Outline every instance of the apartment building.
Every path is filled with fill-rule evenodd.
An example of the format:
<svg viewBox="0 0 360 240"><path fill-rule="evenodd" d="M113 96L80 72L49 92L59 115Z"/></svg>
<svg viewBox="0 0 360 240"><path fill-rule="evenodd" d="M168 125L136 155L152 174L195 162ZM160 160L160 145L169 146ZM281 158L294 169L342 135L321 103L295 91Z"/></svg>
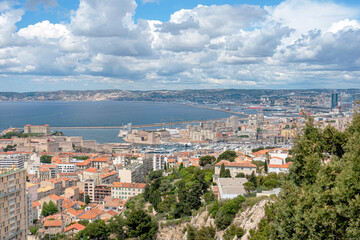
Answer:
<svg viewBox="0 0 360 240"><path fill-rule="evenodd" d="M215 165L215 174L220 174L221 166L223 163L225 168L230 170L231 177L235 177L236 175L240 173L244 173L246 175L250 175L253 171L256 172L256 165L255 165L248 161L238 162L232 162L224 160L221 161Z"/></svg>
<svg viewBox="0 0 360 240"><path fill-rule="evenodd" d="M27 219L28 197L26 193L25 183L26 181L26 169L6 168L1 168L0 171L0 240L15 239L23 240L27 238L26 232L28 224Z"/></svg>
<svg viewBox="0 0 360 240"><path fill-rule="evenodd" d="M128 198L136 196L144 191L146 184L144 183L128 183L118 182L114 182L112 186L111 187L111 196L114 198L124 199L127 200Z"/></svg>
<svg viewBox="0 0 360 240"><path fill-rule="evenodd" d="M13 168L22 169L24 168L25 156L24 154L0 154L0 168Z"/></svg>

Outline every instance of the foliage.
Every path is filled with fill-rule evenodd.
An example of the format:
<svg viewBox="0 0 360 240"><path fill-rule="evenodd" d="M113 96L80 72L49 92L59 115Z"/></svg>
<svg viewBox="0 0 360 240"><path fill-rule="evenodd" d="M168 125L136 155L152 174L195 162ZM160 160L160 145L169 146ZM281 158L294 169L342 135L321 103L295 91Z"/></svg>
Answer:
<svg viewBox="0 0 360 240"><path fill-rule="evenodd" d="M85 203L88 204L90 203L90 199L89 195L86 195L85 198Z"/></svg>
<svg viewBox="0 0 360 240"><path fill-rule="evenodd" d="M355 112L352 123L343 133L332 127L321 129L313 124L312 118L308 120L302 134L296 137L294 148L291 153L293 163L290 168L289 176L282 185L282 190L277 201L267 208L266 216L260 224L258 230L251 232L251 239L357 239L360 234L360 194L360 115Z"/></svg>
<svg viewBox="0 0 360 240"><path fill-rule="evenodd" d="M126 235L124 227L126 226L125 220L119 215L117 215L113 217L108 221L108 225L110 229L111 233L115 234L117 240L121 240L126 238Z"/></svg>
<svg viewBox="0 0 360 240"><path fill-rule="evenodd" d="M268 173L268 162L269 161L265 160L264 165L264 169L265 173Z"/></svg>
<svg viewBox="0 0 360 240"><path fill-rule="evenodd" d="M252 150L253 153L256 152L266 149L273 149L276 147L274 146L267 146L264 148L265 147L260 147L253 149Z"/></svg>
<svg viewBox="0 0 360 240"><path fill-rule="evenodd" d="M225 232L223 236L224 240L231 240L236 236L240 239L245 233L244 229L240 227L234 226L236 225L231 225Z"/></svg>
<svg viewBox="0 0 360 240"><path fill-rule="evenodd" d="M98 239L96 240L108 239L111 233L110 227L107 225L106 225L105 221L101 220L96 220L93 222L88 224L85 229L81 231L78 233L76 238L79 239L84 239L84 237L88 237L90 239Z"/></svg>
<svg viewBox="0 0 360 240"><path fill-rule="evenodd" d="M207 192L204 194L204 199L207 204L208 204L213 201L215 200L215 194L211 191Z"/></svg>
<svg viewBox="0 0 360 240"><path fill-rule="evenodd" d="M85 160L89 159L89 156L74 156L73 158L80 160Z"/></svg>
<svg viewBox="0 0 360 240"><path fill-rule="evenodd" d="M15 151L16 151L16 146L18 145L15 144L13 145L8 145L4 148L2 148L4 152Z"/></svg>
<svg viewBox="0 0 360 240"><path fill-rule="evenodd" d="M248 180L249 182L253 183L255 188L257 187L257 179L255 175L255 173L253 170Z"/></svg>
<svg viewBox="0 0 360 240"><path fill-rule="evenodd" d="M40 162L43 163L51 163L52 156L48 155L42 155L40 158Z"/></svg>
<svg viewBox="0 0 360 240"><path fill-rule="evenodd" d="M30 232L33 236L34 235L38 232L39 228L36 226L32 226L34 227L30 227Z"/></svg>
<svg viewBox="0 0 360 240"><path fill-rule="evenodd" d="M217 160L218 161L225 160L229 160L227 161L233 162L237 156L235 151L226 151L224 152L220 155L219 156Z"/></svg>
<svg viewBox="0 0 360 240"><path fill-rule="evenodd" d="M227 228L231 223L234 218L236 213L241 209L241 203L245 201L245 199L243 196L239 195L239 196L233 199L230 199L226 201L220 203L218 206L214 205L209 209L209 213L211 213L212 218L215 214L215 223L217 228L221 230L223 230Z"/></svg>
<svg viewBox="0 0 360 240"><path fill-rule="evenodd" d="M49 203L45 202L43 204L41 214L42 216L46 217L58 212L58 208L57 205L50 200Z"/></svg>
<svg viewBox="0 0 360 240"><path fill-rule="evenodd" d="M155 236L157 228L157 224L156 223L145 211L141 210L133 210L130 215L127 219L126 221L127 231L127 235L130 237L137 238L135 237L140 237L140 239L151 239Z"/></svg>
<svg viewBox="0 0 360 240"><path fill-rule="evenodd" d="M215 239L215 237L216 231L214 227L210 226L206 227L202 227L202 228L198 230L190 225L188 224L186 228L187 234L187 240L210 240Z"/></svg>
<svg viewBox="0 0 360 240"><path fill-rule="evenodd" d="M160 170L156 170L158 171L151 171L148 177L149 180L152 181L156 179L161 177L162 175L162 171Z"/></svg>
<svg viewBox="0 0 360 240"><path fill-rule="evenodd" d="M208 164L212 165L216 160L217 159L213 156L212 156L206 155L208 156L204 156L200 157L199 162L200 166L204 166Z"/></svg>
<svg viewBox="0 0 360 240"><path fill-rule="evenodd" d="M221 164L220 175L219 173L220 178L231 178L230 170L229 169L225 169L224 163Z"/></svg>
<svg viewBox="0 0 360 240"><path fill-rule="evenodd" d="M89 221L87 220L79 220L78 223L84 226L87 226L89 223Z"/></svg>
<svg viewBox="0 0 360 240"><path fill-rule="evenodd" d="M245 174L241 172L239 173L234 177L239 178L245 178Z"/></svg>
<svg viewBox="0 0 360 240"><path fill-rule="evenodd" d="M150 202L159 215L160 219L164 217L168 219L181 218L187 216L191 216L193 210L198 210L202 204L202 199L207 191L212 180L213 171L210 169L202 169L191 166L191 167L175 169L171 174L166 177L159 174L155 177L150 177L142 195L145 201ZM211 194L206 195L211 199Z"/></svg>

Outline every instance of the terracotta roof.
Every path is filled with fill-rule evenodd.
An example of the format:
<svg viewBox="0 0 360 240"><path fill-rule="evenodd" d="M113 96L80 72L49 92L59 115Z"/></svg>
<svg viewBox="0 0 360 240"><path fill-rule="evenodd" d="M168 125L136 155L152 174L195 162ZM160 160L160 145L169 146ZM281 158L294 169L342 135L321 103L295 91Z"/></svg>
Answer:
<svg viewBox="0 0 360 240"><path fill-rule="evenodd" d="M232 162L225 160L223 160L221 161L215 165L217 166L221 166L224 162L224 166L235 167L243 167L256 168L256 165L255 165L248 161L238 162Z"/></svg>
<svg viewBox="0 0 360 240"><path fill-rule="evenodd" d="M254 155L263 155L272 150L269 149L265 149L252 153Z"/></svg>
<svg viewBox="0 0 360 240"><path fill-rule="evenodd" d="M119 182L113 182L113 185L111 187L129 188L133 188L144 189L146 185L145 183L129 183L123 182L125 183Z"/></svg>
<svg viewBox="0 0 360 240"><path fill-rule="evenodd" d="M95 218L103 212L99 209L97 208L93 208L95 209L92 209L86 212L85 213L78 217L78 219L82 219L91 220Z"/></svg>
<svg viewBox="0 0 360 240"><path fill-rule="evenodd" d="M109 210L103 213L104 214L110 214L111 216L115 216L119 214L119 213L116 212L112 210Z"/></svg>
<svg viewBox="0 0 360 240"><path fill-rule="evenodd" d="M85 228L86 227L78 223L74 223L76 224L73 224L66 228L64 231L65 232L72 230L77 230L81 231L79 230L84 230Z"/></svg>
<svg viewBox="0 0 360 240"><path fill-rule="evenodd" d="M63 222L64 221L58 220L46 220L44 223L44 227L61 227Z"/></svg>
<svg viewBox="0 0 360 240"><path fill-rule="evenodd" d="M268 168L289 168L289 167L292 163L293 162L290 162L286 163L282 165L272 164L268 165Z"/></svg>
<svg viewBox="0 0 360 240"><path fill-rule="evenodd" d="M90 160L88 159L86 160L84 160L84 161L80 163L76 163L77 166L85 166L90 164Z"/></svg>
<svg viewBox="0 0 360 240"><path fill-rule="evenodd" d="M54 194L49 195L50 198L56 201L60 200L61 198L58 196Z"/></svg>
<svg viewBox="0 0 360 240"><path fill-rule="evenodd" d="M116 175L117 173L118 172L113 171L111 172L110 172L103 174L100 175L100 178L104 178L112 175Z"/></svg>
<svg viewBox="0 0 360 240"><path fill-rule="evenodd" d="M34 201L32 203L32 207L34 208L42 205L41 204L41 203Z"/></svg>
<svg viewBox="0 0 360 240"><path fill-rule="evenodd" d="M271 159L275 159L273 158L278 159L283 160L283 158L279 157L278 157L274 156L276 157L271 157Z"/></svg>
<svg viewBox="0 0 360 240"><path fill-rule="evenodd" d="M108 158L93 158L95 159L91 159L91 161L102 162L107 162L108 160Z"/></svg>
<svg viewBox="0 0 360 240"><path fill-rule="evenodd" d="M85 212L85 211L81 209L79 210L75 210L74 208L70 208L66 210L63 212L68 213L74 216L77 216Z"/></svg>
<svg viewBox="0 0 360 240"><path fill-rule="evenodd" d="M85 171L95 173L97 173L97 169L95 168L89 168L84 170Z"/></svg>

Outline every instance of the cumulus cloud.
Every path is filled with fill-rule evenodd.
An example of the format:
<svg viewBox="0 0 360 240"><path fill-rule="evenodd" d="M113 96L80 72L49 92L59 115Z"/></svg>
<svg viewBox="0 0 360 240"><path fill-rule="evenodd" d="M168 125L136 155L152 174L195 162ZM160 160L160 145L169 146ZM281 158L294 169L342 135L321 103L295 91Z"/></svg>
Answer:
<svg viewBox="0 0 360 240"><path fill-rule="evenodd" d="M18 29L15 24L20 21L25 11L7 2L0 2L0 74L5 75L31 76L32 81L46 81L50 78L56 79L53 84L62 80L76 79L78 84L85 83L89 86L101 86L102 82L108 87L119 87L133 89L170 88L244 88L305 87L309 84L317 84L321 87L328 80L327 86L337 86L332 83L341 77L349 87L359 77L360 65L360 25L357 19L360 15L359 10L332 2L312 0L286 0L275 6L267 7L248 5L199 5L192 9L182 9L171 14L168 22L141 19L133 20L137 5L135 0L110 0L105 2L93 0L80 0L79 8L73 11L68 23L56 23L46 20ZM30 0L26 3L36 7L40 4L49 7L54 6L55 0Z"/></svg>

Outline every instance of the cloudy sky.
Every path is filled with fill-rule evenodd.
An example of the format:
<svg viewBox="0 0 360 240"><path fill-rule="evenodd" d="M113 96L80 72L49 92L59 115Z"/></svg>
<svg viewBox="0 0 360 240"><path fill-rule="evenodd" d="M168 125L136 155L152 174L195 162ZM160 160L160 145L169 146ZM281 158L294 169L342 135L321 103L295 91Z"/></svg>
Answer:
<svg viewBox="0 0 360 240"><path fill-rule="evenodd" d="M117 89L140 90L166 89L243 88L360 88L360 2L356 0L284 0L233 0L225 1L205 0L201 1L191 0L47 0L1 0L0 8L0 91L38 91L72 89Z"/></svg>

